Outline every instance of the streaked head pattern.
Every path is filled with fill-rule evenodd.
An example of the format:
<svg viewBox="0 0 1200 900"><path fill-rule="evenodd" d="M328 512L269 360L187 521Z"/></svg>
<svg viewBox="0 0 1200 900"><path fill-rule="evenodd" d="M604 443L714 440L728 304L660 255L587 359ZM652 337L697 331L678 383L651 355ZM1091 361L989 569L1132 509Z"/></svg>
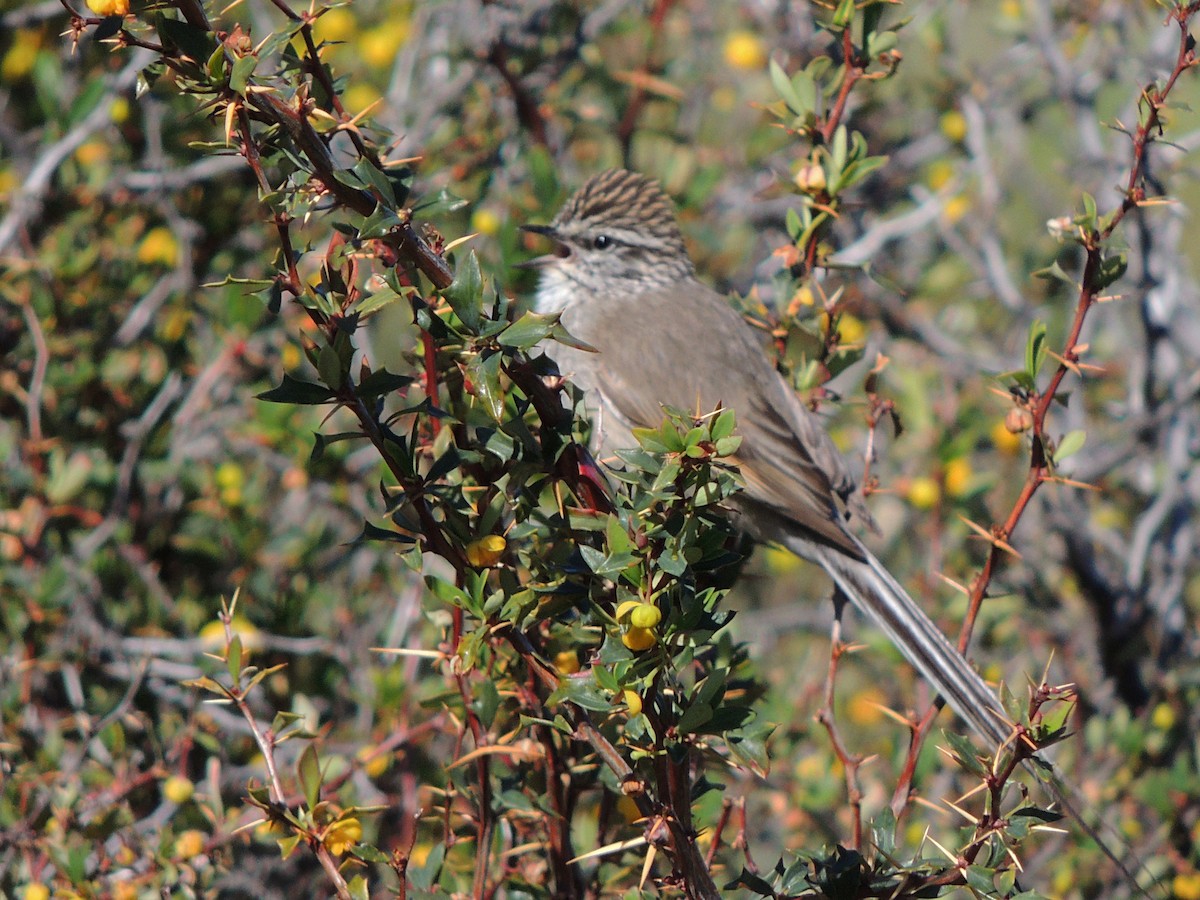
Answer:
<svg viewBox="0 0 1200 900"><path fill-rule="evenodd" d="M557 243L555 252L532 263L542 271L538 308L549 306L561 308L568 303L553 301L565 292L601 293L672 286L695 277L676 219L673 204L656 182L636 173L614 168L591 178L567 201L549 226L526 226L526 230L547 235Z"/></svg>

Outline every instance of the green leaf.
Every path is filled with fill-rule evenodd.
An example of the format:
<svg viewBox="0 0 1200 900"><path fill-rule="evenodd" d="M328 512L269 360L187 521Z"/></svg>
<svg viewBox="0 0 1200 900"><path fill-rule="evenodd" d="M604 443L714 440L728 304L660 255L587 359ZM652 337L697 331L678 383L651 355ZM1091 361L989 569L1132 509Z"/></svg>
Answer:
<svg viewBox="0 0 1200 900"><path fill-rule="evenodd" d="M460 321L472 332L477 331L481 322L483 286L482 276L477 256L472 249L464 261L457 266L453 282L441 292Z"/></svg>
<svg viewBox="0 0 1200 900"><path fill-rule="evenodd" d="M340 356L334 347L327 344L321 348L318 354L317 365L318 372L322 380L333 391L340 390L345 380L345 373Z"/></svg>
<svg viewBox="0 0 1200 900"><path fill-rule="evenodd" d="M496 338L501 345L521 350L526 350L553 334L558 323L559 314L540 314L532 312L527 312L501 332Z"/></svg>
<svg viewBox="0 0 1200 900"><path fill-rule="evenodd" d="M239 636L235 634L230 641L227 650L227 669L235 685L238 683L241 669L243 651L242 643Z"/></svg>
<svg viewBox="0 0 1200 900"><path fill-rule="evenodd" d="M1037 270L1032 273L1033 276L1044 280L1056 280L1072 286L1073 287L1077 286L1077 282L1061 268L1057 262L1056 262L1042 269Z"/></svg>
<svg viewBox="0 0 1200 900"><path fill-rule="evenodd" d="M335 397L335 393L325 386L296 379L284 373L282 384L278 387L256 395L256 398L264 401L302 405L317 405L331 402Z"/></svg>
<svg viewBox="0 0 1200 900"><path fill-rule="evenodd" d="M503 387L500 382L500 365L503 357L494 351L486 354L477 354L469 359L466 368L471 380L471 393L479 399L490 416L498 423L503 421L505 397Z"/></svg>
<svg viewBox="0 0 1200 900"><path fill-rule="evenodd" d="M963 769L971 774L981 777L986 777L990 774L978 757L978 753L967 738L952 732L944 731L943 736L949 744L955 758Z"/></svg>
<svg viewBox="0 0 1200 900"><path fill-rule="evenodd" d="M769 72L774 88L787 105L790 110L798 116L802 116L812 111L812 97L805 99L800 97L793 86L792 81L780 65L772 58L769 63Z"/></svg>
<svg viewBox="0 0 1200 900"><path fill-rule="evenodd" d="M365 521L363 531L350 544L355 545L370 541L381 541L408 544L415 544L417 540L413 536L397 531L381 528Z"/></svg>
<svg viewBox="0 0 1200 900"><path fill-rule="evenodd" d="M305 796L308 810L314 810L320 801L321 777L319 762L315 748L312 744L308 744L302 752L297 764L297 770L298 778Z"/></svg>
<svg viewBox="0 0 1200 900"><path fill-rule="evenodd" d="M245 94L250 78L258 64L258 57L254 55L248 55L238 58L232 67L229 82L230 91L239 94Z"/></svg>
<svg viewBox="0 0 1200 900"><path fill-rule="evenodd" d="M354 307L354 311L364 318L373 314L403 297L390 287L384 287L359 301Z"/></svg>
<svg viewBox="0 0 1200 900"><path fill-rule="evenodd" d="M713 707L709 704L704 702L695 702L689 706L680 718L677 724L677 728L681 733L690 734L713 719L714 712Z"/></svg>
<svg viewBox="0 0 1200 900"><path fill-rule="evenodd" d="M362 875L355 875L347 884L347 889L352 900L370 900L370 895L367 882ZM380 863L387 863L391 858L373 848L368 848L376 854L378 858L371 860L366 860ZM356 851L355 856L362 856L364 855Z"/></svg>
<svg viewBox="0 0 1200 900"><path fill-rule="evenodd" d="M168 50L176 48L197 63L205 62L217 46L217 41L211 32L178 19L170 18L160 13L151 19Z"/></svg>
<svg viewBox="0 0 1200 900"><path fill-rule="evenodd" d="M303 835L292 835L287 837L279 839L277 842L281 852L282 859L287 860L295 850L302 839Z"/></svg>
<svg viewBox="0 0 1200 900"><path fill-rule="evenodd" d="M849 26L853 20L855 9L855 0L842 0L834 14L831 24L831 30L838 31L843 30Z"/></svg>
<svg viewBox="0 0 1200 900"><path fill-rule="evenodd" d="M1105 289L1124 275L1127 269L1127 258L1124 252L1102 259L1093 276L1091 288L1098 291Z"/></svg>
<svg viewBox="0 0 1200 900"><path fill-rule="evenodd" d="M1074 430L1067 433L1060 441L1055 449L1053 456L1055 462L1059 463L1071 456L1083 447L1086 439L1086 433L1082 430Z"/></svg>
<svg viewBox="0 0 1200 900"><path fill-rule="evenodd" d="M414 378L406 375L393 374L385 369L380 369L373 372L359 383L356 393L360 398L367 399L390 393L413 384Z"/></svg>
<svg viewBox="0 0 1200 900"><path fill-rule="evenodd" d="M965 878L968 885L976 891L988 895L993 894L995 890L993 870L977 865L970 865L965 870Z"/></svg>
<svg viewBox="0 0 1200 900"><path fill-rule="evenodd" d="M1025 355L1025 372L1030 379L1035 379L1039 373L1044 361L1046 353L1046 324L1040 320L1035 320L1030 326Z"/></svg>

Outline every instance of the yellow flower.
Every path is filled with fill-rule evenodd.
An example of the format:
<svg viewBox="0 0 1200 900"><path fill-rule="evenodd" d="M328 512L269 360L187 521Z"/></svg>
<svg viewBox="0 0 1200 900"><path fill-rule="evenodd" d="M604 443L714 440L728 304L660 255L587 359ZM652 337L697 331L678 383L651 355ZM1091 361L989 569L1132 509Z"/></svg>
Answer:
<svg viewBox="0 0 1200 900"><path fill-rule="evenodd" d="M868 688L854 694L850 699L846 710L849 721L859 725L868 725L879 721L883 718L884 694L876 688Z"/></svg>
<svg viewBox="0 0 1200 900"><path fill-rule="evenodd" d="M944 472L943 483L947 494L952 497L960 497L968 490L973 473L970 463L965 457L960 457L947 462Z"/></svg>
<svg viewBox="0 0 1200 900"><path fill-rule="evenodd" d="M176 775L170 777L163 783L162 790L163 796L168 800L176 804L182 804L191 799L194 793L194 783L188 778Z"/></svg>
<svg viewBox="0 0 1200 900"><path fill-rule="evenodd" d="M358 43L359 56L369 66L374 69L380 69L391 65L399 49L408 39L411 29L410 22L405 19L386 22L366 32Z"/></svg>
<svg viewBox="0 0 1200 900"><path fill-rule="evenodd" d="M130 115L131 109L128 99L122 96L115 98L110 107L110 120L115 124L120 125L127 121Z"/></svg>
<svg viewBox="0 0 1200 900"><path fill-rule="evenodd" d="M936 192L945 187L954 178L955 170L954 164L947 160L938 160L930 165L926 174L926 182L930 189Z"/></svg>
<svg viewBox="0 0 1200 900"><path fill-rule="evenodd" d="M940 129L946 137L955 142L961 142L967 134L967 122L962 113L957 110L950 110L942 115L939 123Z"/></svg>
<svg viewBox="0 0 1200 900"><path fill-rule="evenodd" d="M745 70L759 70L765 65L767 56L765 47L761 39L752 32L744 30L738 30L730 33L725 42L723 50L725 60L733 68Z"/></svg>
<svg viewBox="0 0 1200 900"><path fill-rule="evenodd" d="M581 665L577 651L573 650L561 651L555 655L554 662L555 669L562 675L569 675L577 673L581 670Z"/></svg>
<svg viewBox="0 0 1200 900"><path fill-rule="evenodd" d="M344 7L338 7L329 10L319 17L313 27L314 36L317 41L339 42L348 40L354 36L359 25L354 14Z"/></svg>
<svg viewBox="0 0 1200 900"><path fill-rule="evenodd" d="M1176 714L1174 709L1169 703L1163 702L1157 705L1153 711L1151 717L1151 723L1153 727L1161 731L1166 731L1172 728L1175 724L1177 720Z"/></svg>
<svg viewBox="0 0 1200 900"><path fill-rule="evenodd" d="M124 880L112 884L111 895L112 900L135 900L138 896L138 888L132 881Z"/></svg>
<svg viewBox="0 0 1200 900"><path fill-rule="evenodd" d="M959 194L949 199L943 208L942 213L942 220L948 224L954 224L963 219L970 210L972 205L970 198L963 194Z"/></svg>
<svg viewBox="0 0 1200 900"><path fill-rule="evenodd" d="M87 6L98 15L103 16L123 16L129 13L130 5L129 0L87 0Z"/></svg>
<svg viewBox="0 0 1200 900"><path fill-rule="evenodd" d="M837 321L837 328L840 343L844 345L858 344L866 337L866 327L862 320L851 314L842 314ZM828 314L822 314L822 325L827 330L830 326L830 320Z"/></svg>
<svg viewBox="0 0 1200 900"><path fill-rule="evenodd" d="M41 45L41 37L36 31L22 29L16 32L11 46L0 62L0 80L7 82L16 81L29 75L33 68Z"/></svg>
<svg viewBox="0 0 1200 900"><path fill-rule="evenodd" d="M990 431L990 437L994 447L1002 454L1011 456L1016 454L1020 451L1023 442L1021 436L1010 431L1002 419L994 424Z"/></svg>
<svg viewBox="0 0 1200 900"><path fill-rule="evenodd" d="M652 629L662 620L662 613L656 605L649 603L642 603L630 612L629 621L633 627L644 629Z"/></svg>
<svg viewBox="0 0 1200 900"><path fill-rule="evenodd" d="M361 839L363 831L360 821L352 816L337 821L329 826L323 839L324 844L331 854L340 855L350 848Z"/></svg>
<svg viewBox="0 0 1200 900"><path fill-rule="evenodd" d="M621 635L621 641L628 649L638 652L646 650L655 645L657 638L653 629L647 628L632 627Z"/></svg>
<svg viewBox="0 0 1200 900"><path fill-rule="evenodd" d="M471 230L489 236L494 236L499 232L501 225L501 219L494 211L484 208L478 208L473 213L471 220Z"/></svg>
<svg viewBox="0 0 1200 900"><path fill-rule="evenodd" d="M468 544L465 551L469 564L477 568L486 568L495 565L500 561L507 545L505 538L498 535L488 535Z"/></svg>
<svg viewBox="0 0 1200 900"><path fill-rule="evenodd" d="M624 702L627 707L631 717L642 714L643 704L642 698L635 692L627 689L623 691L623 698Z"/></svg>
<svg viewBox="0 0 1200 900"><path fill-rule="evenodd" d="M23 900L49 900L50 896L50 891L47 886L39 883L33 883L26 886L21 896Z"/></svg>
<svg viewBox="0 0 1200 900"><path fill-rule="evenodd" d="M1200 900L1200 873L1194 871L1176 875L1172 882L1173 896L1181 900Z"/></svg>
<svg viewBox="0 0 1200 900"><path fill-rule="evenodd" d="M197 856L204 852L205 836L201 831L192 829L184 832L177 837L174 847L176 857L183 859L189 859Z"/></svg>
<svg viewBox="0 0 1200 900"><path fill-rule="evenodd" d="M349 115L353 116L363 112L382 98L379 92L372 84L360 81L347 88L342 95L343 106Z"/></svg>
<svg viewBox="0 0 1200 900"><path fill-rule="evenodd" d="M909 485L907 495L909 502L918 509L931 509L936 505L940 497L940 490L936 481L927 477L919 477L913 479Z"/></svg>
<svg viewBox="0 0 1200 900"><path fill-rule="evenodd" d="M178 244L170 229L161 226L152 229L142 238L137 251L137 261L147 265L158 264L173 266L177 263L179 252Z"/></svg>
<svg viewBox="0 0 1200 900"><path fill-rule="evenodd" d="M230 626L233 633L241 639L244 650L256 649L262 647L262 634L250 621L239 615L235 615ZM208 623L200 630L199 637L201 645L210 649L219 649L225 646L225 633L223 623L219 620L215 620Z"/></svg>
<svg viewBox="0 0 1200 900"><path fill-rule="evenodd" d="M357 759L363 764L363 769L370 778L377 778L384 774L390 767L392 759L392 754L387 752L379 753L374 747L363 747L356 755Z"/></svg>

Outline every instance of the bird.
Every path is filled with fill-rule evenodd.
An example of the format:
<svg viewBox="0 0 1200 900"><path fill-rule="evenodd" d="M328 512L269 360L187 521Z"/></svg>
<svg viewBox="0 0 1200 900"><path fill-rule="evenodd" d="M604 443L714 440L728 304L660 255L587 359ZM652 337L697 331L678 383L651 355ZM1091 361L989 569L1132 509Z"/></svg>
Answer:
<svg viewBox="0 0 1200 900"><path fill-rule="evenodd" d="M980 738L996 749L1010 745L1020 733L993 690L853 530L855 524L874 525L849 466L816 413L805 404L772 363L758 334L722 296L698 279L678 226L674 205L656 181L626 169L612 169L593 176L568 199L548 225L526 224L521 229L551 240L554 250L520 265L538 272L535 311L554 316L586 347L556 342L545 346L556 367L584 392L586 411L593 421L592 441L602 457L638 446L634 428L659 428L668 410L733 408L742 442L727 461L736 465L744 486L728 500L731 523L757 541L776 544L821 567L833 580L837 593L883 631L900 653ZM1114 848L1132 857L1137 872L1145 869L1124 840L1101 817L1083 815L1078 791L1064 781L1042 751L1025 754L1022 763L1115 865L1135 894L1149 896Z"/></svg>
<svg viewBox="0 0 1200 900"><path fill-rule="evenodd" d="M817 415L799 397L770 360L757 333L724 297L698 279L679 228L673 204L657 182L639 173L614 168L594 176L571 196L548 225L523 225L522 230L550 239L553 251L521 265L539 273L534 306L539 314L556 314L568 332L591 349L556 343L546 349L561 373L583 391L586 409L593 422L593 441L601 456L638 446L633 429L660 427L666 410L733 408L742 442L730 461L739 471L744 487L729 500L731 522L756 541L776 544L826 570L841 595L884 632L900 653L980 737L997 747L1012 739L1014 728L995 692L852 530L854 523L872 524L850 468Z"/></svg>

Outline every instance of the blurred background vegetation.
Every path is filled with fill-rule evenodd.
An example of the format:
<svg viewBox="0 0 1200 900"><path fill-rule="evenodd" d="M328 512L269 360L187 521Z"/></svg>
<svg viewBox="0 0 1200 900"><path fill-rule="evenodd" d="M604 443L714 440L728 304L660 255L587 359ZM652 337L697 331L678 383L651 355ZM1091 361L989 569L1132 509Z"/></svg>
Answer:
<svg viewBox="0 0 1200 900"><path fill-rule="evenodd" d="M261 753L241 716L182 683L221 667L203 655L226 647L219 600L241 591L235 626L258 665L287 664L259 686L261 710L295 712L316 734L341 804L384 808L363 819L364 842L410 853L413 888L432 890L445 847L433 810L456 775L444 765L464 752L443 673L418 656L381 656L370 647L439 648L450 616L387 543L354 543L365 522L382 518L376 449L340 442L312 460L313 432L348 430L349 419L254 399L287 372L312 380L302 347L314 326L295 303L274 312L237 279L271 278L277 242L245 160L194 146L222 140L224 124L165 77L143 92L137 78L154 53L70 37L62 4L0 2L0 447L0 894L24 896L317 896L331 889L311 854L281 855L244 800L248 779L265 780ZM914 2L901 7L897 72L854 91L846 119L888 163L861 186L829 235L836 261L870 270L839 272L841 343L860 349L819 393L840 444L860 461L867 446L862 383L878 352L889 357L878 391L895 402L904 430L874 432L876 551L950 634L963 619L964 597L938 577L968 583L988 549L962 521L1003 522L1028 470L1028 440L1004 427L1011 405L993 375L1021 367L1031 323L1045 321L1052 349L1060 350L1075 309L1071 285L1030 275L1055 263L1077 276L1079 249L1054 237L1046 221L1080 213L1084 192L1113 209L1130 167L1129 138L1141 88L1170 71L1179 39L1160 4L1145 2ZM510 296L528 298L533 280L510 267L534 253L516 226L548 220L567 193L596 171L621 164L657 177L679 205L682 228L700 272L718 288L820 327L819 298L777 292L786 217L807 152L763 110L776 99L767 59L792 72L829 48L819 6L768 2L355 2L326 9L313 27L349 112L397 158L414 157L417 220L469 245ZM1200 601L1196 504L1200 494L1200 256L1192 226L1200 129L1194 80L1183 76L1148 168L1148 190L1180 201L1135 211L1122 227L1130 269L1087 320L1088 370L1068 379L1069 403L1051 414L1053 436L1083 429L1088 439L1061 470L1096 489L1049 485L1022 519L977 627L973 654L987 675L1022 690L1027 679L1078 683L1081 701L1057 765L1174 896L1200 899L1200 671L1195 620ZM775 724L769 773L726 772L726 796L745 804L745 851L762 861L847 840L850 816L834 750L815 721L828 665L829 586L812 566L760 548L734 592L732 634L750 645L755 673L768 684L758 719ZM890 801L908 734L881 709L924 710L930 697L879 635L856 628L867 648L842 664L837 715L854 752L877 755L860 776L871 816ZM1031 843L1022 858L1031 885L1054 897L1114 896L1113 874L1094 845L1069 829ZM408 371L417 340L409 308L394 303L357 335L374 365ZM945 805L912 804L897 833L907 853L962 824ZM209 14L260 39L286 23L271 3L247 3ZM954 798L958 777L931 746L916 780L921 796ZM614 893L636 890L644 851L631 851L609 875ZM318 212L295 227L298 248L324 248L331 222ZM471 848L445 861L470 875ZM321 252L303 258L301 275L315 278ZM623 801L595 815L637 818Z"/></svg>

